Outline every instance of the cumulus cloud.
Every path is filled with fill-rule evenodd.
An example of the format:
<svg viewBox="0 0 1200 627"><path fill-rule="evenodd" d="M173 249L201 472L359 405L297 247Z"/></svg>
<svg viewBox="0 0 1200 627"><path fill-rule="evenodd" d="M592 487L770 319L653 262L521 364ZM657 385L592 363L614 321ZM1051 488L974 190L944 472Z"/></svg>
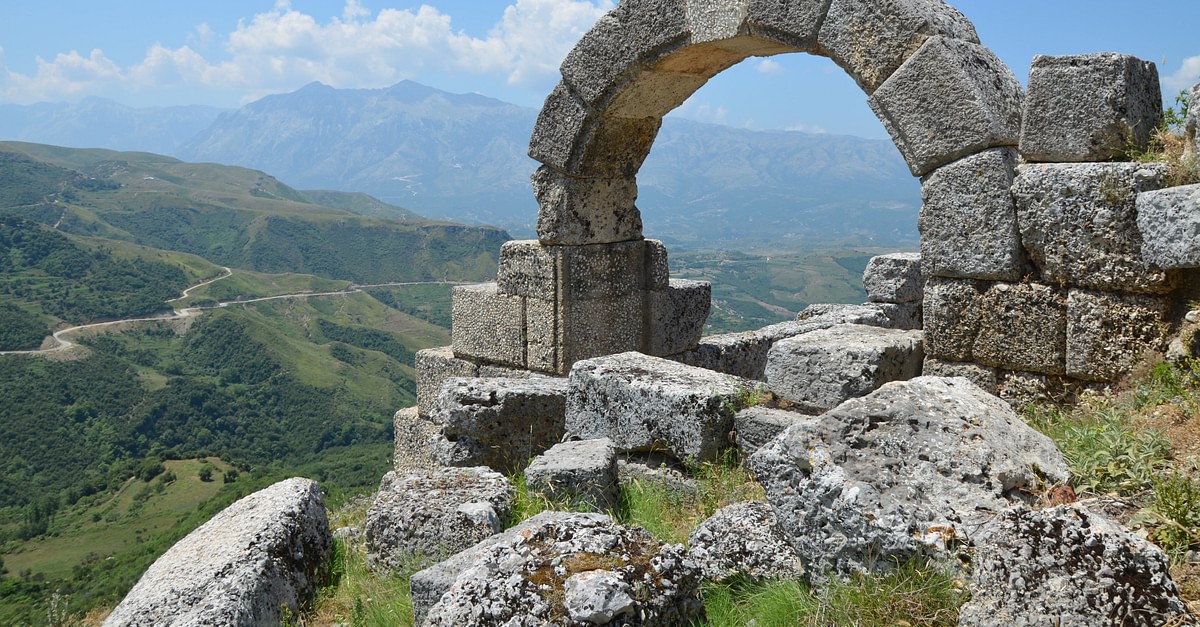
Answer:
<svg viewBox="0 0 1200 627"><path fill-rule="evenodd" d="M1184 89L1188 89L1200 82L1200 55L1196 55L1185 59L1178 70L1170 75L1163 78L1162 82L1169 92L1177 92Z"/></svg>
<svg viewBox="0 0 1200 627"><path fill-rule="evenodd" d="M380 87L425 74L443 72L491 75L515 85L552 85L563 57L586 30L615 3L611 0L512 0L485 37L474 37L454 28L451 16L428 4L414 10L384 9L375 14L358 0L346 0L341 14L323 21L293 8L288 0L279 0L271 10L243 20L229 34L216 34L208 24L200 24L187 37L188 44L174 49L154 43L141 61L121 68L97 49L85 57L73 51L46 61L39 58L32 76L7 71L0 56L0 87L0 99L11 102L29 102L120 90L198 88L240 92L245 100L319 81L339 87Z"/></svg>
<svg viewBox="0 0 1200 627"><path fill-rule="evenodd" d="M783 129L787 131L798 132L813 134L826 134L828 130L818 125L812 125L801 122L789 126Z"/></svg>
<svg viewBox="0 0 1200 627"><path fill-rule="evenodd" d="M778 62L771 59L764 59L758 63L756 69L759 73L770 74L782 72L782 65Z"/></svg>

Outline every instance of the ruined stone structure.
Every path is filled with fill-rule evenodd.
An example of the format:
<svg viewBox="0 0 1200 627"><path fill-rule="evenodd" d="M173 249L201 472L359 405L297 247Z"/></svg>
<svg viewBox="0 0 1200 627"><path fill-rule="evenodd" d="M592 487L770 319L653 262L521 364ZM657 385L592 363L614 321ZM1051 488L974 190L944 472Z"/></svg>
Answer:
<svg viewBox="0 0 1200 627"><path fill-rule="evenodd" d="M586 34L562 64L562 80L546 100L531 141L530 155L543 164L532 177L539 206L538 241L511 241L502 248L497 283L460 288L454 294L453 359L563 376L578 360L630 350L699 364L695 350L709 308L710 287L702 282L669 280L663 244L643 238L635 178L665 115L716 74L748 57L803 52L830 57L856 81L923 187L922 256L927 285L925 307L926 353L932 368L944 374L965 374L992 391L1012 380L1046 388L1047 378L1105 382L1119 377L1148 348L1162 348L1179 276L1175 268L1145 268L1134 206L1137 194L1163 186L1164 169L1135 163L1105 163L1145 144L1162 111L1155 66L1127 56L1039 57L1034 63L1028 98L1014 74L980 42L967 18L940 0L624 0ZM442 363L444 371L470 370L467 365Z"/></svg>

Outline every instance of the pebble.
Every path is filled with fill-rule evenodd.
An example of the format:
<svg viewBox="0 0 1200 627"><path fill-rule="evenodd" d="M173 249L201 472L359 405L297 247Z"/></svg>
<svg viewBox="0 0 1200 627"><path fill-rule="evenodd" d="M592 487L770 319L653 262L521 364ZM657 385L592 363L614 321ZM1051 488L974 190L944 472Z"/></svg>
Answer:
<svg viewBox="0 0 1200 627"><path fill-rule="evenodd" d="M1185 317L1186 320L1191 323L1195 323L1200 322L1200 310L1194 310L1187 313Z"/></svg>

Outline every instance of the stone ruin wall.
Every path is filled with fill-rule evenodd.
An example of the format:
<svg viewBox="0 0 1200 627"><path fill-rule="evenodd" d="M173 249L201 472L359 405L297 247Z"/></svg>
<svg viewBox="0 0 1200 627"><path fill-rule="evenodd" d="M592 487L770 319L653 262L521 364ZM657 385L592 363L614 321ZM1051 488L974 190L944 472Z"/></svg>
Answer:
<svg viewBox="0 0 1200 627"><path fill-rule="evenodd" d="M453 351L428 351L417 360L424 404L448 376L529 376L529 372L564 375L581 359L633 350L730 372L757 374L738 359L753 361L789 328L701 339L712 293L707 283L669 279L665 246L643 238L635 178L665 116L714 75L748 57L803 52L829 57L856 81L922 186L921 235L926 374L965 375L989 390L1055 390L1117 380L1150 350L1162 350L1190 283L1194 295L1197 237L1188 237L1187 200L1166 199L1158 222L1138 224L1138 194L1166 186L1166 166L1122 161L1130 148L1144 148L1163 111L1155 65L1119 54L1035 58L1027 95L1010 69L982 44L965 16L940 0L624 0L585 35L562 64L562 80L545 101L531 141L530 155L543 164L532 177L539 206L537 240L505 243L496 283L457 288L453 297ZM1142 252L1158 244L1166 251L1149 259Z"/></svg>

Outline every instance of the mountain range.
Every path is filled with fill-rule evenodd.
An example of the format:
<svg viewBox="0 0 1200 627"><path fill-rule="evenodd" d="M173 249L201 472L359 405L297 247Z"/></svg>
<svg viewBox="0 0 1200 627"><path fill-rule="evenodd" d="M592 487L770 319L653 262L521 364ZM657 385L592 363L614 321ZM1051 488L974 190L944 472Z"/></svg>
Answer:
<svg viewBox="0 0 1200 627"><path fill-rule="evenodd" d="M315 82L289 94L266 97L232 112L196 106L135 109L92 97L79 103L0 107L0 138L67 145L161 152L181 159L243 166L268 172L294 188L363 192L427 216L504 227L519 236L531 236L537 212L528 181L537 164L525 154L537 111L476 94L453 94L406 80L386 89L341 90ZM764 238L812 243L886 244L915 241L919 188L891 142L853 137L785 131L756 131L668 118L639 176L640 199L647 235L670 241L710 243L726 239Z"/></svg>

